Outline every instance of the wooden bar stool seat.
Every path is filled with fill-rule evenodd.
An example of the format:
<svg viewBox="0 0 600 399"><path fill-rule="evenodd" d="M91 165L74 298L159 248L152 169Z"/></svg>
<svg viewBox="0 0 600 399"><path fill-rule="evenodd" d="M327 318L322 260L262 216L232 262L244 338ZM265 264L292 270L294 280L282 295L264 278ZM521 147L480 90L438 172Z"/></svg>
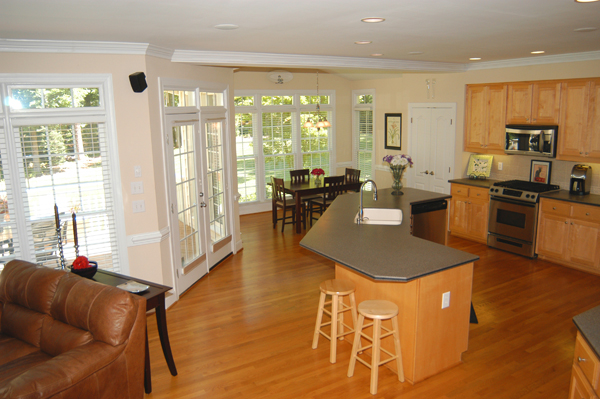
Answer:
<svg viewBox="0 0 600 399"><path fill-rule="evenodd" d="M367 300L360 303L358 307L359 316L351 356L348 372L348 377L353 377L355 365L357 360L371 369L370 393L374 395L377 393L378 377L378 370L380 366L396 359L398 374L398 378L400 382L404 382L404 376L398 326L398 316L399 310L397 305L392 302L383 300ZM395 355L381 347L381 340L389 336L393 336L395 351ZM368 349L372 349L370 364L357 355ZM387 320L391 318L392 326L392 331L382 325L382 320ZM373 326L373 338L363 333L363 329ZM371 342L365 346L361 346L361 337ZM381 362L381 351L390 357ZM374 322L364 325L364 318L372 319Z"/></svg>
<svg viewBox="0 0 600 399"><path fill-rule="evenodd" d="M321 292L317 317L312 346L313 350L317 348L319 336L320 334L330 340L330 363L336 363L337 339L343 340L343 337L354 332L357 324L357 314L355 296L355 285L353 281L339 279L325 280L320 285ZM344 323L343 318L343 312L351 311L353 324L353 328ZM322 323L323 313L327 314L330 318L329 322ZM330 336L321 328L330 325ZM346 304L343 299L348 295L350 304ZM331 296L331 301L326 301L326 295ZM331 305L331 310L326 309L326 305Z"/></svg>

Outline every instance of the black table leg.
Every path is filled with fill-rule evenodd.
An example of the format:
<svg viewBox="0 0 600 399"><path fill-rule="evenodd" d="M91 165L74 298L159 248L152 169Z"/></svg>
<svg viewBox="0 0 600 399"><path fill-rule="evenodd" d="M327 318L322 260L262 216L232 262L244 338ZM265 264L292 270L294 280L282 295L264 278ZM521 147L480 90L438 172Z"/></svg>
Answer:
<svg viewBox="0 0 600 399"><path fill-rule="evenodd" d="M159 306L157 306L155 310L156 314L157 324L159 336L164 356L169 368L170 372L173 376L177 376L177 371L172 354L172 353L168 336L164 295L163 293L161 302Z"/></svg>
<svg viewBox="0 0 600 399"><path fill-rule="evenodd" d="M149 395L152 391L151 376L150 362L149 351L148 336L147 329L146 327L145 346L145 359L144 380L145 393Z"/></svg>

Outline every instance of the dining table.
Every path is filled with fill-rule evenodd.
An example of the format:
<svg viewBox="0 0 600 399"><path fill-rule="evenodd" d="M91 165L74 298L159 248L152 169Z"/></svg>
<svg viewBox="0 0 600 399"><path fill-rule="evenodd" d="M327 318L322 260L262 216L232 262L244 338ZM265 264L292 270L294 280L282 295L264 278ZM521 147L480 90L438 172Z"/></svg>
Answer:
<svg viewBox="0 0 600 399"><path fill-rule="evenodd" d="M302 201L302 197L313 196L317 194L322 194L324 191L324 186L323 179L322 177L318 183L315 179L309 179L309 181L294 183L290 180L284 180L284 189L287 194L291 194L293 197L295 202L296 222L296 233L301 233L302 225L302 209L301 205ZM341 190L348 191L359 191L363 181L358 182L351 182L345 183L341 186ZM273 215L273 221L277 220L277 208L273 205L272 211Z"/></svg>

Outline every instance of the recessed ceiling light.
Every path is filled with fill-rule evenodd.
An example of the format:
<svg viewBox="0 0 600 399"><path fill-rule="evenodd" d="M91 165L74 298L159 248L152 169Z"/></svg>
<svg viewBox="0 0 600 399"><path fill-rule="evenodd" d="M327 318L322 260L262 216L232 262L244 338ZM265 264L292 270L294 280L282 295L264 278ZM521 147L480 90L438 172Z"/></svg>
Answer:
<svg viewBox="0 0 600 399"><path fill-rule="evenodd" d="M367 17L369 18L365 18L361 19L362 22L369 23L377 23L384 22L385 20L384 18L378 17Z"/></svg>
<svg viewBox="0 0 600 399"><path fill-rule="evenodd" d="M481 60L481 58L479 57L472 57L470 58L469 59L469 60L474 61Z"/></svg>
<svg viewBox="0 0 600 399"><path fill-rule="evenodd" d="M593 27L582 27L584 28L579 28L573 30L576 32L589 32L597 30L599 28Z"/></svg>
<svg viewBox="0 0 600 399"><path fill-rule="evenodd" d="M373 42L371 41L355 41L354 43L358 45L361 45L370 44Z"/></svg>
<svg viewBox="0 0 600 399"><path fill-rule="evenodd" d="M575 2L584 3L595 2L600 0L575 0Z"/></svg>
<svg viewBox="0 0 600 399"><path fill-rule="evenodd" d="M371 54L371 56L375 57L379 57L384 55L380 53L373 53L375 54Z"/></svg>
<svg viewBox="0 0 600 399"><path fill-rule="evenodd" d="M532 51L531 54L543 54L546 52L544 51L538 50L540 51Z"/></svg>
<svg viewBox="0 0 600 399"><path fill-rule="evenodd" d="M419 51L414 51L407 53L410 55L420 55L424 54L423 52Z"/></svg>
<svg viewBox="0 0 600 399"><path fill-rule="evenodd" d="M219 25L215 25L214 28L222 30L234 30L239 28L239 26L234 24L217 24Z"/></svg>

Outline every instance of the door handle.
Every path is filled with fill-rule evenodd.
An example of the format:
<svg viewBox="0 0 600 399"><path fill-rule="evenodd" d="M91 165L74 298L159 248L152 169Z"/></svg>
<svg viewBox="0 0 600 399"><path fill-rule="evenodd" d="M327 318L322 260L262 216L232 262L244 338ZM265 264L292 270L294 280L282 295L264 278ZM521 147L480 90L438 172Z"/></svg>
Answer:
<svg viewBox="0 0 600 399"><path fill-rule="evenodd" d="M203 192L200 192L199 195L199 197L203 197L204 196Z"/></svg>
<svg viewBox="0 0 600 399"><path fill-rule="evenodd" d="M429 172L427 169L424 173L423 171L422 173L429 174Z"/></svg>
<svg viewBox="0 0 600 399"><path fill-rule="evenodd" d="M434 171L431 171L430 174L431 175L433 176L434 175Z"/></svg>
<svg viewBox="0 0 600 399"><path fill-rule="evenodd" d="M205 208L207 206L205 202L201 202L200 207Z"/></svg>

